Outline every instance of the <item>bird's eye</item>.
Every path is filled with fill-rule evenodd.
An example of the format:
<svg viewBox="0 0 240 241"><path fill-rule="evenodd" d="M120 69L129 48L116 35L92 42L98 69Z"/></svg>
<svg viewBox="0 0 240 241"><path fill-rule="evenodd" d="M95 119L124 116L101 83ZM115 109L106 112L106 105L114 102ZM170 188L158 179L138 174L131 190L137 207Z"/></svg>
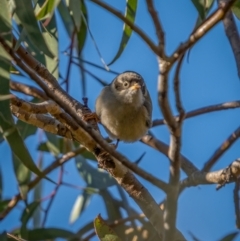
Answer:
<svg viewBox="0 0 240 241"><path fill-rule="evenodd" d="M124 82L123 85L126 89L129 85L129 83L128 82Z"/></svg>

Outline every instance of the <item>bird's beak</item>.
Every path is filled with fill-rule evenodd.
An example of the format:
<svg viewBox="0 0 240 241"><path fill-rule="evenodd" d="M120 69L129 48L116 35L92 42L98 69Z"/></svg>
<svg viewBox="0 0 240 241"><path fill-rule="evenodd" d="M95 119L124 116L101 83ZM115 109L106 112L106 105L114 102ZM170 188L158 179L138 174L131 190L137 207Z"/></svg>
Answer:
<svg viewBox="0 0 240 241"><path fill-rule="evenodd" d="M129 88L132 90L136 90L141 88L141 86L137 83L136 83Z"/></svg>

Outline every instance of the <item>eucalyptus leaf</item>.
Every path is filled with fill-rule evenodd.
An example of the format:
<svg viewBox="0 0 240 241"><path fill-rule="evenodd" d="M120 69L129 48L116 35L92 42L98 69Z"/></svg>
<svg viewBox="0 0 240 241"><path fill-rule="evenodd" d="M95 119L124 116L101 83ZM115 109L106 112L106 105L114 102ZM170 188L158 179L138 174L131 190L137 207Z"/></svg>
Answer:
<svg viewBox="0 0 240 241"><path fill-rule="evenodd" d="M50 50L46 43L41 31L40 30L39 25L36 18L31 0L15 0L16 9L15 10L16 14L21 22L28 36L32 43L47 55L52 58L54 57L53 53ZM22 9L26 9L23 12Z"/></svg>
<svg viewBox="0 0 240 241"><path fill-rule="evenodd" d="M21 219L22 224L21 229L21 236L24 238L28 238L27 224L30 219L31 218L32 218L34 212L39 205L40 203L39 201L35 201L33 202L25 208L25 209L22 214Z"/></svg>
<svg viewBox="0 0 240 241"><path fill-rule="evenodd" d="M132 29L125 23L124 22L123 29L122 37L119 48L115 56L112 61L107 65L109 65L113 64L121 55L126 47L128 42L130 38L132 33ZM125 17L132 23L134 23L137 9L138 1L139 0L127 0L126 2L126 6Z"/></svg>
<svg viewBox="0 0 240 241"><path fill-rule="evenodd" d="M121 241L121 240L117 235L113 229L108 225L106 223L99 214L96 218L95 217L94 224L95 230L97 235L101 241Z"/></svg>
<svg viewBox="0 0 240 241"><path fill-rule="evenodd" d="M0 126L4 137L10 146L12 151L21 162L30 170L36 174L42 176L42 174L35 164L27 148L26 147L24 142L19 133L17 128L11 123L9 123L3 116L1 112L0 114Z"/></svg>
<svg viewBox="0 0 240 241"><path fill-rule="evenodd" d="M5 96L10 94L9 87L10 72L11 64L10 60L11 60L9 56L1 45L0 46L0 87L1 85L0 91L0 95L2 96L6 95ZM1 0L0 3L0 33L11 33L11 17L10 10L8 7L8 1L6 0ZM12 115L10 109L10 101L7 97L7 99L3 100L0 101L0 112L8 122L13 122L12 117ZM4 34L4 39L8 44L11 43L11 35L9 34ZM1 129L1 125L0 123L0 127Z"/></svg>
<svg viewBox="0 0 240 241"><path fill-rule="evenodd" d="M46 0L42 6L38 9L37 8L37 12L35 9L36 15L37 20L41 20L51 17L55 9L58 5L60 1L61 0Z"/></svg>
<svg viewBox="0 0 240 241"><path fill-rule="evenodd" d="M88 205L89 205L91 198L92 195L88 194L85 190L81 195L78 195L73 206L70 214L70 218L69 219L70 223L74 223L80 216L81 214Z"/></svg>
<svg viewBox="0 0 240 241"><path fill-rule="evenodd" d="M240 0L239 0L235 1L235 2L232 7L232 10L235 16L239 19L240 19Z"/></svg>
<svg viewBox="0 0 240 241"><path fill-rule="evenodd" d="M227 235L218 241L234 241L235 239L239 234L239 232L234 232L232 233L231 233Z"/></svg>
<svg viewBox="0 0 240 241"><path fill-rule="evenodd" d="M72 232L64 229L56 228L41 228L37 229L29 230L27 234L28 238L28 240L35 241L47 240L54 239L58 238L69 239L75 236L76 235Z"/></svg>
<svg viewBox="0 0 240 241"><path fill-rule="evenodd" d="M79 173L85 181L87 185L87 187L92 187L98 189L105 189L111 186L116 185L116 181L107 173L97 169L93 167L89 164L87 160L86 160L81 156L77 156L75 159L76 165L79 172Z"/></svg>

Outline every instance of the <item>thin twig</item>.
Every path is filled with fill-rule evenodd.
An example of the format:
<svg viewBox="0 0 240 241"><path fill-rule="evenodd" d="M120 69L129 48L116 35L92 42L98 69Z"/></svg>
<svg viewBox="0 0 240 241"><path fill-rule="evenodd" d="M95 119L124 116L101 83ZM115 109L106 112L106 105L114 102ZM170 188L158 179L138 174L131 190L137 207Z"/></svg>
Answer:
<svg viewBox="0 0 240 241"><path fill-rule="evenodd" d="M81 58L81 61L87 64L102 70L106 70L105 71L107 70L103 67L94 63ZM120 73L116 71L114 71L110 69L108 72L114 74L115 75L119 75Z"/></svg>
<svg viewBox="0 0 240 241"><path fill-rule="evenodd" d="M74 30L71 37L70 49L69 58L67 68L66 79L65 77L64 83L66 83L66 92L69 92L69 83L70 73L72 62L72 57L73 53L74 43L75 34L76 34L75 30Z"/></svg>
<svg viewBox="0 0 240 241"><path fill-rule="evenodd" d="M186 113L185 115L185 119L194 117L200 115L212 112L218 111L231 109L240 108L240 101L230 101L232 102L227 102L215 105L213 105L205 107L200 108ZM164 119L157 119L153 121L153 127L166 124ZM179 117L180 116L175 116L176 121Z"/></svg>
<svg viewBox="0 0 240 241"><path fill-rule="evenodd" d="M11 80L10 83L10 88L15 91L23 93L27 95L31 96L44 100L48 100L48 98L44 92L37 88L32 86Z"/></svg>
<svg viewBox="0 0 240 241"><path fill-rule="evenodd" d="M240 46L239 44L240 40L238 31L233 15L231 11L228 11L224 19L223 18L223 23L226 35L228 39L233 52L238 73L238 77L240 78ZM226 1L227 0L220 0L218 1L219 5L220 5Z"/></svg>
<svg viewBox="0 0 240 241"><path fill-rule="evenodd" d="M202 171L204 172L208 172L219 159L234 143L240 136L240 127L238 127L217 149L207 162L205 163L203 168Z"/></svg>
<svg viewBox="0 0 240 241"><path fill-rule="evenodd" d="M235 186L233 192L233 196L235 211L236 222L236 226L239 230L240 228L240 198L239 194L240 186L240 180L239 177L235 183Z"/></svg>
<svg viewBox="0 0 240 241"><path fill-rule="evenodd" d="M109 83L107 83L101 79L97 76L95 75L91 72L85 68L79 63L76 63L74 60L73 63L79 67L80 69L81 67L81 70L85 72L91 76L93 78L99 82L104 86L105 86Z"/></svg>
<svg viewBox="0 0 240 241"><path fill-rule="evenodd" d="M181 188L189 187L193 186L211 184L218 184L217 189L221 188L223 186L228 183L235 182L240 175L240 159L236 159L226 168L211 172L196 172L192 174L192 175L181 181Z"/></svg>
<svg viewBox="0 0 240 241"><path fill-rule="evenodd" d="M177 65L174 80L174 91L175 95L176 107L179 113L178 123L181 123L183 120L185 116L185 112L183 107L180 95L180 76L179 78L180 73L180 69L182 65L184 57L184 55L182 55L179 60Z"/></svg>
<svg viewBox="0 0 240 241"><path fill-rule="evenodd" d="M71 151L65 154L61 157L56 159L55 161L42 171L45 177L48 173L49 173L54 170L58 167L62 165L68 161L72 158L84 152L85 150L86 149L82 147L72 151ZM22 198L21 194L20 193L16 195L9 201L9 202L6 208L0 214L0 220L3 220L9 213L17 204ZM43 177L37 176L35 179L30 182L27 186L29 191L32 189L41 181Z"/></svg>
<svg viewBox="0 0 240 241"><path fill-rule="evenodd" d="M53 191L52 194L51 198L46 208L44 213L45 213L42 224L42 227L44 227L46 223L47 217L49 213L49 211L57 194L58 191L62 183L64 170L63 171L63 166L60 166L60 169L59 178L58 182Z"/></svg>
<svg viewBox="0 0 240 241"><path fill-rule="evenodd" d="M91 0L89 1L93 2L98 5L110 12L120 19L126 24L140 36L153 51L154 53L158 55L159 54L159 50L158 48L146 34L146 33L134 24L128 19L123 15L122 15L120 11L119 11L107 4L101 1L97 0Z"/></svg>
<svg viewBox="0 0 240 241"><path fill-rule="evenodd" d="M154 137L154 136L148 134L143 137L142 136L141 142L142 142L151 147L157 150L163 154L167 157L168 157L169 147L168 145ZM181 160L180 162L182 170L186 173L187 176L189 176L196 172L199 172L199 169L188 159L185 156L181 155Z"/></svg>
<svg viewBox="0 0 240 241"><path fill-rule="evenodd" d="M161 58L165 58L165 37L162 25L160 19L159 19L157 11L156 11L152 0L146 0L147 6L148 6L148 10L153 21L158 39L159 53L159 54Z"/></svg>
<svg viewBox="0 0 240 241"><path fill-rule="evenodd" d="M210 30L218 23L222 20L223 20L226 14L236 0L229 0L228 2L222 3L220 4L218 9L215 11L198 27L195 30L190 36L187 41L179 46L170 57L170 62L172 66L180 57L182 53L183 54L200 39Z"/></svg>

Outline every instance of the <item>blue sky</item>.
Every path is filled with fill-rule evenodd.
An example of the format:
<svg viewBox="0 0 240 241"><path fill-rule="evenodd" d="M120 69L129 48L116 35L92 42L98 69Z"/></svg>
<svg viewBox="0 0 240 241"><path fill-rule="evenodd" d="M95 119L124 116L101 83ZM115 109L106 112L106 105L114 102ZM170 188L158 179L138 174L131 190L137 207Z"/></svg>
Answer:
<svg viewBox="0 0 240 241"><path fill-rule="evenodd" d="M240 93L240 84L234 58L221 22L191 49L189 60L185 59L181 72L181 90L183 105L186 111L206 106L239 99ZM179 199L177 226L189 241L190 240L189 231L202 240L217 240L228 233L236 230L233 200L233 184L229 184L217 192L214 185L200 186L186 189L181 195ZM200 169L224 140L240 125L240 109L210 113L185 120L183 127L181 152ZM145 80L153 101L153 119L161 119L162 115L157 103L157 78L158 70L156 57L147 46L134 32L124 52L125 53L109 68L119 72L132 70L141 74ZM197 13L191 1L169 1L155 1L155 5L159 13L166 36L166 49L168 54L172 54L179 44L186 41L194 26L197 18ZM69 224L69 215L75 200L80 193L78 190L65 187L61 187L48 218L46 225L65 228L76 231L88 221L92 221L100 212L105 219L106 212L100 195L94 195L88 207L74 224ZM89 17L89 26L97 44L106 63L110 62L117 52L122 32L123 23L104 10L92 3L86 1ZM169 171L169 162L163 155L141 143L126 144L120 143L118 150L128 157L132 161L137 160L142 153L147 152L139 166L163 180L168 181ZM12 168L10 150L6 143L0 145L0 153L5 153L5 158L0 160L0 164L6 188L3 194L4 198L8 198L17 193L17 186ZM139 1L136 23L157 43L154 27L146 9L145 1ZM227 166L240 155L240 141L238 140L218 161L212 170L217 170ZM83 187L86 185L77 172L74 159L65 165L64 181ZM81 101L82 95L80 75L77 68L73 67L71 75L70 92L73 97ZM91 109L93 110L96 97L100 93L102 86L93 79L87 75L87 95ZM7 218L0 224L0 232L5 229L10 230L20 225L19 218L22 210L19 208L9 214ZM84 59L88 60L101 65L99 57L92 41L88 35L83 54ZM139 178L158 203L164 199L164 193L149 183ZM169 133L164 125L151 130L157 138L167 143L169 142ZM86 65L86 68L107 82L111 82L115 75ZM31 153L36 160L39 154L36 150L39 133L35 136L27 139L26 143L30 148ZM60 51L64 51L69 44L69 39L60 23ZM169 93L171 105L174 113L177 115L172 86L174 72L171 72L169 80ZM125 1L108 1L107 2L123 12L125 8ZM44 181L44 195L49 194L54 186ZM66 56L61 62L61 72L65 77L66 71ZM44 155L44 165L48 165L54 158L49 155ZM54 171L49 177L58 178L58 171ZM109 188L118 197L116 187ZM133 201L129 197L129 202L140 211ZM181 180L185 177L185 173L181 173ZM24 207L22 203L17 207ZM239 28L239 21L236 22Z"/></svg>

